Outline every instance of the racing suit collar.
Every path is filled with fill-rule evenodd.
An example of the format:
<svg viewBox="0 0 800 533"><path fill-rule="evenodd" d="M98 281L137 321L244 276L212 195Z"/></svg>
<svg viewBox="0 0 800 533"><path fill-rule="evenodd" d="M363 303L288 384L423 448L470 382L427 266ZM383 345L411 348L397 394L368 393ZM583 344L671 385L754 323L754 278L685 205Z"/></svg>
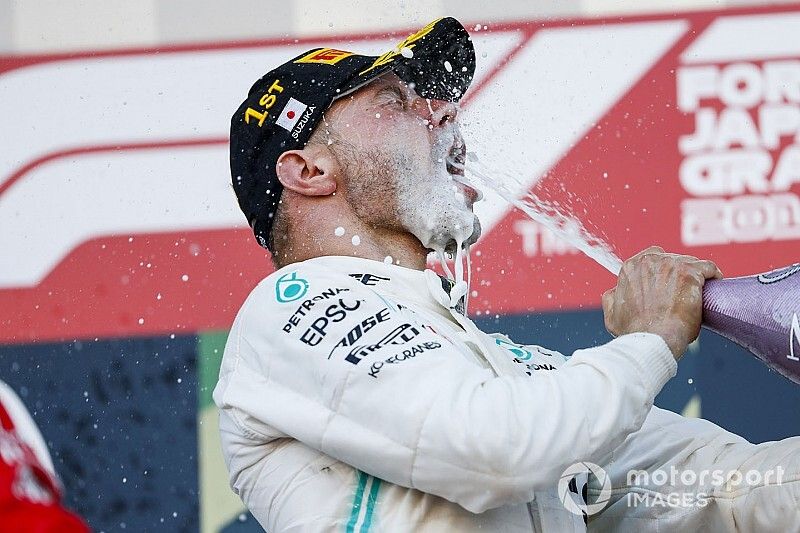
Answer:
<svg viewBox="0 0 800 533"><path fill-rule="evenodd" d="M465 290L461 286L429 269L423 271L389 263L359 257L341 256L321 256L288 265L284 269L292 270L302 265L314 265L321 262L326 269L333 269L349 275L361 281L366 285L381 282L383 290L406 298L411 298L442 315L448 317L452 314L464 315L464 298ZM427 287L427 298L421 300L412 296L421 295L420 287Z"/></svg>

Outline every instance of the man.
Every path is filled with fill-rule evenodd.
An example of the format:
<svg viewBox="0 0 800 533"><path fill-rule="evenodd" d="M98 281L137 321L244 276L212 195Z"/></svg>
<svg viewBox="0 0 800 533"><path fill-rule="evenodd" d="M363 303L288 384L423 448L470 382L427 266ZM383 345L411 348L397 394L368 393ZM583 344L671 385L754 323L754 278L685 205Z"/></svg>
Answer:
<svg viewBox="0 0 800 533"><path fill-rule="evenodd" d="M676 362L700 330L702 283L721 274L713 263L649 248L625 263L617 286L602 298L607 328L618 338L603 346L578 351L568 358L539 346L519 346L503 335L485 335L462 313L468 283L446 281L425 268L429 250L458 250L477 239L481 229L471 209L478 193L462 177L464 145L458 129L456 103L470 83L476 62L468 33L453 19L436 20L379 58L330 49L314 49L273 70L257 82L233 117L231 135L232 180L239 202L259 242L271 251L278 270L260 283L245 302L231 330L214 398L219 408L223 448L233 488L267 531L585 531L587 519L591 529L632 531L757 530L789 531L800 527L800 439L755 446L703 420L692 420L652 407L653 398L676 371ZM631 506L627 494L662 496L674 492L676 482L628 477L629 470L646 475L672 467L682 471L755 469L759 474L781 467L782 484L719 485L706 478L689 487L709 497L696 505ZM603 466L609 486L593 481L585 492L582 475L560 484L562 474L583 461ZM598 513L581 499L610 499Z"/></svg>
<svg viewBox="0 0 800 533"><path fill-rule="evenodd" d="M61 486L55 471L48 451L40 432L19 398L4 382L0 381L0 531L51 533L83 533L89 531L84 522L61 506Z"/></svg>

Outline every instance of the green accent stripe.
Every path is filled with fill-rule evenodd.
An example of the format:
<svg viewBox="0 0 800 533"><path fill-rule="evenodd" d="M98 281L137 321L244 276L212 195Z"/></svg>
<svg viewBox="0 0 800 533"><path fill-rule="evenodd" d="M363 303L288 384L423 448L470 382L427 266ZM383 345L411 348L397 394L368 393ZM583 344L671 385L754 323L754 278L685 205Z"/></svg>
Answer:
<svg viewBox="0 0 800 533"><path fill-rule="evenodd" d="M198 407L200 410L213 406L213 401L212 394L218 380L219 372L224 348L228 335L229 331L209 331L198 334L197 362L198 370Z"/></svg>
<svg viewBox="0 0 800 533"><path fill-rule="evenodd" d="M367 533L370 529L373 515L378 493L380 489L381 480L373 477L373 481L368 498L367 508L364 523L361 529L361 533Z"/></svg>
<svg viewBox="0 0 800 533"><path fill-rule="evenodd" d="M358 484L353 501L350 518L346 527L346 533L353 533L359 514L366 484L369 476L363 472L358 471Z"/></svg>

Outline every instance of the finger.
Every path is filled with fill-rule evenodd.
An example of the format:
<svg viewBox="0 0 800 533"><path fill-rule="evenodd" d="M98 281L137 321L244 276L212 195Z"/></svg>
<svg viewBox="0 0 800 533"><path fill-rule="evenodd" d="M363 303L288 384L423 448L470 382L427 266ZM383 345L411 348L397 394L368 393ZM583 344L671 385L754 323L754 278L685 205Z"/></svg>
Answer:
<svg viewBox="0 0 800 533"><path fill-rule="evenodd" d="M614 333L612 330L612 322L611 317L613 306L615 289L613 288L606 291L602 296L602 303L604 319L604 324L607 330L614 335Z"/></svg>
<svg viewBox="0 0 800 533"><path fill-rule="evenodd" d="M651 254L655 254L664 253L664 249L659 246L651 246L639 252L630 258L629 261L635 259Z"/></svg>
<svg viewBox="0 0 800 533"><path fill-rule="evenodd" d="M724 276L720 270L714 262L707 260L698 260L692 263L703 275L705 279L720 279Z"/></svg>
<svg viewBox="0 0 800 533"><path fill-rule="evenodd" d="M665 253L664 255L668 257L672 258L681 262L693 263L701 260L694 256L682 254L672 253Z"/></svg>
<svg viewBox="0 0 800 533"><path fill-rule="evenodd" d="M602 305L604 313L609 314L613 305L614 296L615 288L611 288L604 292L602 296Z"/></svg>

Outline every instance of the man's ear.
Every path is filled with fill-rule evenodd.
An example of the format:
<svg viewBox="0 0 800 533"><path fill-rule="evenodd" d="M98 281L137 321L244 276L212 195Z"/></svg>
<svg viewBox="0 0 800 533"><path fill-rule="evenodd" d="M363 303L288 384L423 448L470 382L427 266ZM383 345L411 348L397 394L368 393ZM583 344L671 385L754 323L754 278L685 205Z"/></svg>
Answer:
<svg viewBox="0 0 800 533"><path fill-rule="evenodd" d="M335 164L332 156L320 147L312 145L301 150L292 150L284 152L278 159L276 167L277 176L284 187L300 194L308 196L326 196L332 194L336 191L337 186L333 170Z"/></svg>

